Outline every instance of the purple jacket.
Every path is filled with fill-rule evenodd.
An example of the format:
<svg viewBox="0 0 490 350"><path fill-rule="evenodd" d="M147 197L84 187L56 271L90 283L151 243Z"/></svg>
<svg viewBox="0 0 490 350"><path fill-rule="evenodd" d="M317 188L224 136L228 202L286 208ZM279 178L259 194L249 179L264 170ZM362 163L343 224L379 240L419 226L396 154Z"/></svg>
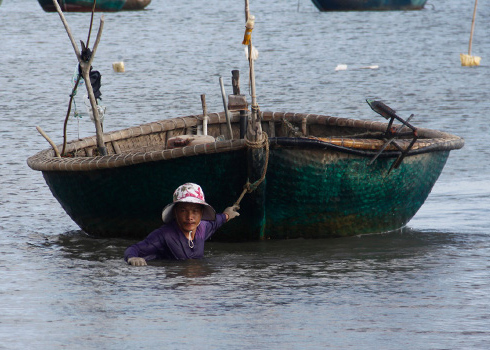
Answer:
<svg viewBox="0 0 490 350"><path fill-rule="evenodd" d="M202 220L197 229L194 239L194 247L190 249L188 240L184 235L175 221L164 225L150 233L147 238L129 247L125 250L124 257L126 263L130 257L141 257L147 260L160 259L181 260L202 258L204 255L204 242L221 226L226 222L226 218L225 214L216 214L216 221L206 221Z"/></svg>

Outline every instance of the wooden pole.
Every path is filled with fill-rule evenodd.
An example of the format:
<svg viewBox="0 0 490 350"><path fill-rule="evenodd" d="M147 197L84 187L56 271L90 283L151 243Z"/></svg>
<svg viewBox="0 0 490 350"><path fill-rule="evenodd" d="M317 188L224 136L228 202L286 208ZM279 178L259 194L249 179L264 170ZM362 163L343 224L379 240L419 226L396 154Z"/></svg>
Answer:
<svg viewBox="0 0 490 350"><path fill-rule="evenodd" d="M247 119L248 114L246 110L240 110L240 139L242 139L245 137L247 126ZM232 78L233 94L236 95L240 95L240 77L239 70L232 70Z"/></svg>
<svg viewBox="0 0 490 350"><path fill-rule="evenodd" d="M240 93L240 85L239 78L240 78L239 74L239 70L232 70L232 82L233 94L235 95L239 95Z"/></svg>
<svg viewBox="0 0 490 350"><path fill-rule="evenodd" d="M79 63L82 69L82 75L84 79L90 101L95 122L97 146L100 155L107 155L107 150L104 143L102 128L97 108L97 104L90 81L89 73L101 36L104 23L104 15L101 16L99 28L95 44L94 45L91 56L88 62L82 59L70 29L57 0L53 0L53 3L63 23L73 47Z"/></svg>
<svg viewBox="0 0 490 350"><path fill-rule="evenodd" d="M41 128L42 127L36 126L37 131L45 138L52 147L55 153L56 157L60 158L61 156L56 145L54 143L49 137Z"/></svg>
<svg viewBox="0 0 490 350"><path fill-rule="evenodd" d="M230 118L229 111L227 106L226 97L223 81L222 77L220 77L219 80L221 89L222 97L224 108L227 125L229 134L229 139L231 140L233 139L233 135Z"/></svg>
<svg viewBox="0 0 490 350"><path fill-rule="evenodd" d="M478 0L475 0L474 10L473 13L471 29L470 36L469 46L468 55L471 55L472 45L472 40L474 31L475 23L476 12L477 8L477 4Z"/></svg>
<svg viewBox="0 0 490 350"><path fill-rule="evenodd" d="M255 76L254 67L254 61L252 58L252 41L251 37L248 46L249 71L251 90L251 127L247 129L247 137L252 141L256 142L262 138L262 131L260 121L258 115L258 106L256 96ZM249 1L245 0L245 14L246 22L250 18L249 9Z"/></svg>
<svg viewBox="0 0 490 350"><path fill-rule="evenodd" d="M66 148L67 142L67 127L69 116L71 112L71 107L73 102L75 91L76 91L80 81L81 77L79 74L72 90L72 92L70 95L70 99L69 101L67 113L65 119L63 131L63 142L62 153L61 153L64 157Z"/></svg>
<svg viewBox="0 0 490 350"><path fill-rule="evenodd" d="M207 130L208 120L209 118L207 114L207 108L206 103L205 94L201 94L201 98L203 113L203 135L207 135Z"/></svg>
<svg viewBox="0 0 490 350"><path fill-rule="evenodd" d="M249 11L249 0L245 0L245 21L248 21Z"/></svg>

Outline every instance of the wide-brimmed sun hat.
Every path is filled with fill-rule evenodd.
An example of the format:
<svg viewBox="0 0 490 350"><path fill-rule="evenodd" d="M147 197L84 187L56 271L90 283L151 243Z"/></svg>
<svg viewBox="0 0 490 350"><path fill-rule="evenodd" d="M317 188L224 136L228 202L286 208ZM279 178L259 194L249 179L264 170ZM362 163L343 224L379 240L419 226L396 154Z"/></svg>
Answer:
<svg viewBox="0 0 490 350"><path fill-rule="evenodd" d="M211 221L216 219L216 213L212 206L205 202L205 198L202 189L199 185L192 183L185 183L176 189L173 195L173 203L169 204L163 209L162 214L162 219L165 224L171 222L174 217L173 214L173 209L176 203L192 203L199 204L203 206L203 211L202 220L211 220Z"/></svg>

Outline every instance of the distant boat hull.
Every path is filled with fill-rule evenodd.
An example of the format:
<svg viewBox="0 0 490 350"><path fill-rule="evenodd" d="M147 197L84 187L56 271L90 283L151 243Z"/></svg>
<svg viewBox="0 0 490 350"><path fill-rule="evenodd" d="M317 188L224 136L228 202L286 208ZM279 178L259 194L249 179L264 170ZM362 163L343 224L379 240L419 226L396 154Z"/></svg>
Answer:
<svg viewBox="0 0 490 350"><path fill-rule="evenodd" d="M93 0L57 0L60 7L63 12L91 12L93 5ZM127 0L100 0L96 2L95 12L114 12L122 10ZM52 0L37 0L45 12L56 12L56 9L54 5Z"/></svg>
<svg viewBox="0 0 490 350"><path fill-rule="evenodd" d="M126 0L126 1L122 9L124 11L141 10L148 6L151 2L151 0Z"/></svg>
<svg viewBox="0 0 490 350"><path fill-rule="evenodd" d="M419 10L423 8L427 0L311 0L320 11L379 11L402 10Z"/></svg>

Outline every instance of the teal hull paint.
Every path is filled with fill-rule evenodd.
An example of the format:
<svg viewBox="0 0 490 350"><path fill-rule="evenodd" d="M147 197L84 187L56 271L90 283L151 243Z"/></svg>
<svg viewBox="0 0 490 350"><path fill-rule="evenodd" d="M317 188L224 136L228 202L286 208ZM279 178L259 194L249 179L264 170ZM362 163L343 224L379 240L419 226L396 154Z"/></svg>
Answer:
<svg viewBox="0 0 490 350"><path fill-rule="evenodd" d="M53 194L71 218L86 232L92 235L102 237L120 237L140 239L162 224L161 217L162 209L171 202L174 189L186 182L195 182L202 186L207 200L219 213L237 200L246 181L246 162L245 151L241 152L215 154L180 158L166 161L146 163L134 166L87 172L43 172L44 177ZM259 237L261 227L260 220L255 220L251 212L253 196L246 196L242 202L241 214L246 220L235 220L226 225L226 230L221 230L217 236L222 240L253 240ZM227 232L233 232L232 237Z"/></svg>
<svg viewBox="0 0 490 350"><path fill-rule="evenodd" d="M58 0L61 10L65 12L91 12L93 5L93 0ZM99 12L105 11L106 12L113 12L122 10L125 4L126 0L97 0L96 3L96 11ZM38 0L39 3L43 10L47 12L56 12L56 9L52 1L53 0Z"/></svg>
<svg viewBox="0 0 490 350"><path fill-rule="evenodd" d="M298 150L279 150L274 152L267 178L267 219L266 230L271 238L294 238L303 237L316 238L353 235L393 230L404 226L415 214L425 201L445 165L449 151L420 154L406 158L399 168L387 173L394 158L379 159L372 165L368 165L369 158L337 154L329 158L321 151L298 152Z"/></svg>
<svg viewBox="0 0 490 350"><path fill-rule="evenodd" d="M397 229L405 225L423 204L444 167L449 151L428 153L407 157L399 168L386 175L394 158L380 158L372 166L367 165L369 158L328 151L278 148L271 150L266 179L256 191L245 196L241 203L240 216L221 228L212 239L218 241L244 241L264 239L307 238L322 238L380 232ZM247 151L232 152L179 158L165 161L144 163L127 167L87 172L43 172L45 179L54 195L71 218L87 233L101 237L120 237L140 239L161 225L161 211L171 200L174 189L185 182L195 182L202 186L208 202L219 212L237 200L247 179Z"/></svg>
<svg viewBox="0 0 490 350"><path fill-rule="evenodd" d="M401 10L419 10L423 8L427 0L311 0L320 11L378 11Z"/></svg>

